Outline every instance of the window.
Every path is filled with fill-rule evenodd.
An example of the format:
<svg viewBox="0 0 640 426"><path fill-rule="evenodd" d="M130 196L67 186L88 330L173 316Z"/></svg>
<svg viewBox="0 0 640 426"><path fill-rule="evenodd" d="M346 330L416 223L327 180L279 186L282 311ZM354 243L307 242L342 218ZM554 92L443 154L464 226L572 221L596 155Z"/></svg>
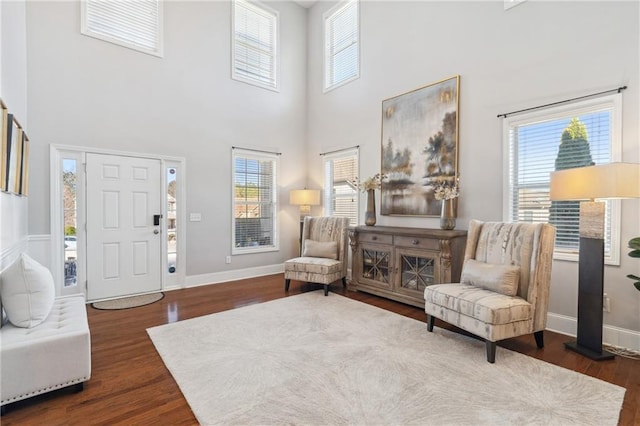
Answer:
<svg viewBox="0 0 640 426"><path fill-rule="evenodd" d="M81 5L81 33L93 37L139 51L161 57L163 53L162 28L162 1L158 0L117 1L99 0L82 0Z"/></svg>
<svg viewBox="0 0 640 426"><path fill-rule="evenodd" d="M358 148L357 148L324 155L324 196L325 214L331 216L348 217L350 225L357 225L358 221L359 200L357 187L353 183L358 174Z"/></svg>
<svg viewBox="0 0 640 426"><path fill-rule="evenodd" d="M177 194L178 188L177 182L178 174L178 167L171 166L166 167L167 199L167 205L166 209L167 215L166 221L167 231L167 262L168 274L175 274L178 266L178 258L177 242L179 235L177 231L178 210L177 206L178 200Z"/></svg>
<svg viewBox="0 0 640 426"><path fill-rule="evenodd" d="M77 244L77 182L78 178L77 171L77 160L73 158L62 158L62 198L64 229L64 287L68 287L77 286L77 261L78 257Z"/></svg>
<svg viewBox="0 0 640 426"><path fill-rule="evenodd" d="M621 94L608 96L518 115L506 118L504 122L504 138L508 155L505 166L507 176L505 180L505 220L516 222L548 222L556 227L556 244L554 254L555 259L576 260L579 246L579 201L549 201L549 174L556 170L620 161L621 139ZM615 200L607 200L605 224L605 262L609 264L619 264L619 239L620 203Z"/></svg>
<svg viewBox="0 0 640 426"><path fill-rule="evenodd" d="M278 240L276 215L278 210L277 201L277 181L278 159L277 155L234 148L233 153L233 197L232 254L237 254L278 250Z"/></svg>
<svg viewBox="0 0 640 426"><path fill-rule="evenodd" d="M261 4L242 0L235 0L233 4L232 65L232 78L238 80L272 90L278 90L277 65L277 46L279 13Z"/></svg>
<svg viewBox="0 0 640 426"><path fill-rule="evenodd" d="M326 92L358 78L359 74L359 4L357 0L350 0L338 5L323 16L324 22L325 60L324 67L325 71L324 84L324 91Z"/></svg>

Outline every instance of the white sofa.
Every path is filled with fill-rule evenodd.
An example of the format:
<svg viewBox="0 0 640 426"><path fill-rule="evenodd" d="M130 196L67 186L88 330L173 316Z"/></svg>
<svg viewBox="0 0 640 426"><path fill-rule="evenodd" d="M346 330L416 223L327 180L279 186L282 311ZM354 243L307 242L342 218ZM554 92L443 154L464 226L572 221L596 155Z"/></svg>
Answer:
<svg viewBox="0 0 640 426"><path fill-rule="evenodd" d="M57 297L49 314L43 322L31 328L16 327L8 322L0 330L0 391L2 412L8 404L40 394L69 386L75 386L77 391L84 389L82 384L90 378L91 370L91 345L84 295Z"/></svg>

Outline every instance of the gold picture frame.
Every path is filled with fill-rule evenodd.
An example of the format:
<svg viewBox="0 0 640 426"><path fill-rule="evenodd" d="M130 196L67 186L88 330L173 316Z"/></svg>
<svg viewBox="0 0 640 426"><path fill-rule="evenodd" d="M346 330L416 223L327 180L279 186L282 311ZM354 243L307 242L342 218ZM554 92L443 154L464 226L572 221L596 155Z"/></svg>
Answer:
<svg viewBox="0 0 640 426"><path fill-rule="evenodd" d="M386 177L381 186L381 214L386 215L413 216L440 216L442 201L434 198L434 185L446 182L455 183L458 173L458 152L459 92L460 76L456 75L383 101L382 106L381 157L381 171Z"/></svg>
<svg viewBox="0 0 640 426"><path fill-rule="evenodd" d="M0 191L7 191L8 155L8 146L9 118L8 109L1 98L0 101L0 130L1 134L0 151Z"/></svg>
<svg viewBox="0 0 640 426"><path fill-rule="evenodd" d="M19 194L24 196L28 196L29 170L29 153L30 147L29 138L23 130L22 134L23 138L22 145L21 166L20 179L20 183Z"/></svg>
<svg viewBox="0 0 640 426"><path fill-rule="evenodd" d="M5 191L12 192L18 194L20 185L20 176L22 160L22 128L13 114L8 114L9 120L9 129L7 141L7 177Z"/></svg>

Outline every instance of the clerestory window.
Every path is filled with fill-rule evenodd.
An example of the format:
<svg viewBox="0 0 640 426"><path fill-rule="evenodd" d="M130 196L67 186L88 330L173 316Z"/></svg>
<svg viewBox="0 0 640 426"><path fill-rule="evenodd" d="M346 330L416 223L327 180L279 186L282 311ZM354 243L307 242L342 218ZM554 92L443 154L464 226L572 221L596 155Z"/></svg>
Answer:
<svg viewBox="0 0 640 426"><path fill-rule="evenodd" d="M232 78L236 80L272 90L278 90L278 36L279 16L278 12L260 3L243 0L234 0L232 15L233 20L232 31Z"/></svg>

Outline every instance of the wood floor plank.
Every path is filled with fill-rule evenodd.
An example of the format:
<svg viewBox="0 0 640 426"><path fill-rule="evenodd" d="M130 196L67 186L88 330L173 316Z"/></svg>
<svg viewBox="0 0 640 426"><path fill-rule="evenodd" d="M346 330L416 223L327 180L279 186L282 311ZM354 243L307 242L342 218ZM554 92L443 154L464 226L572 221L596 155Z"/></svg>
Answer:
<svg viewBox="0 0 640 426"><path fill-rule="evenodd" d="M85 384L84 392L74 393L64 389L13 404L1 419L2 425L195 425L197 422L181 392L159 356L146 332L147 328L320 289L320 286L292 281L290 291L285 294L282 274L167 292L161 301L138 308L116 311L97 310L87 306L92 345L92 379ZM598 362L589 360L564 348L563 343L572 339L568 336L545 331L545 348L538 349L532 336L524 336L500 342L499 345L535 358L617 384L627 389L619 422L621 426L640 425L640 361L617 357L613 361ZM338 282L331 287L334 292L426 323L426 316L422 309L406 305L364 293L344 290ZM452 326L436 320L436 326L458 331Z"/></svg>

